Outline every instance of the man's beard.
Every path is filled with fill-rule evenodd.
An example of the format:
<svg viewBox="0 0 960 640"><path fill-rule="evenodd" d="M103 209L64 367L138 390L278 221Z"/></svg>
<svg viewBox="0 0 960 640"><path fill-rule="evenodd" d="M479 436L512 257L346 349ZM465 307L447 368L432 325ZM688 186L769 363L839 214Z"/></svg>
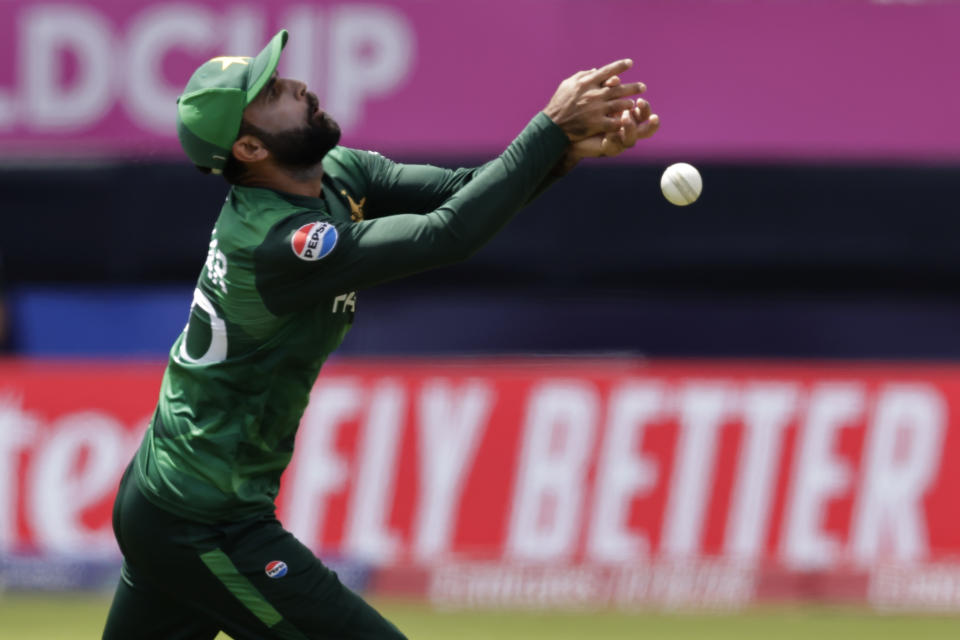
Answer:
<svg viewBox="0 0 960 640"><path fill-rule="evenodd" d="M339 126L328 114L324 113L319 118L309 117L306 126L277 133L269 133L261 130L256 134L273 156L278 165L297 173L312 169L318 165L330 150L338 144L342 133Z"/></svg>

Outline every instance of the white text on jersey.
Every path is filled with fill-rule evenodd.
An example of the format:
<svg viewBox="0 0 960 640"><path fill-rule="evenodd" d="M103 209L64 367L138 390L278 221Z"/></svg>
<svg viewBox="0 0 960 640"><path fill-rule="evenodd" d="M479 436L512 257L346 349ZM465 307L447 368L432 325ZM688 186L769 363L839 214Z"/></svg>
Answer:
<svg viewBox="0 0 960 640"><path fill-rule="evenodd" d="M210 243L206 263L207 275L213 285L219 287L223 293L227 293L227 287L225 279L227 272L227 260L223 252L217 248L218 242L215 237Z"/></svg>
<svg viewBox="0 0 960 640"><path fill-rule="evenodd" d="M334 298L332 308L332 312L335 313L338 311L338 305L342 304L340 310L345 312L348 311L355 312L356 302L356 292L348 292L350 293L340 295Z"/></svg>

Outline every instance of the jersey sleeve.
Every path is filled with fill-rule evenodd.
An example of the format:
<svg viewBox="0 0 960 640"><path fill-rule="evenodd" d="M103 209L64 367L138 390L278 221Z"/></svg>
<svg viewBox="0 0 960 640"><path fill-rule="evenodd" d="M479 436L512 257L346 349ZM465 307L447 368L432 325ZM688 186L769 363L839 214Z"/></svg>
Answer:
<svg viewBox="0 0 960 640"><path fill-rule="evenodd" d="M282 221L272 228L263 244L255 253L257 287L268 309L275 314L289 313L315 304L321 300L467 258L480 248L526 204L567 150L568 138L545 114L539 113L499 157L477 169L466 182L426 214L406 213L354 223L336 223L327 215L317 212L301 212ZM409 204L414 183L404 175L399 201ZM434 180L430 191L439 191L435 186L461 180L453 172ZM389 200L392 192L387 181L383 197ZM436 192L423 200L441 197Z"/></svg>
<svg viewBox="0 0 960 640"><path fill-rule="evenodd" d="M369 181L367 195L370 202L365 216L370 219L403 213L427 213L439 207L486 168L490 163L472 168L447 169L426 164L404 164L393 161L375 152L350 149L354 159L362 168ZM527 205L553 184L560 176L555 165L526 200Z"/></svg>
<svg viewBox="0 0 960 640"><path fill-rule="evenodd" d="M367 194L369 204L366 213L368 219L404 213L427 213L438 208L484 169L487 165L471 168L448 169L426 164L405 164L395 162L375 152L355 150L350 150L369 178Z"/></svg>

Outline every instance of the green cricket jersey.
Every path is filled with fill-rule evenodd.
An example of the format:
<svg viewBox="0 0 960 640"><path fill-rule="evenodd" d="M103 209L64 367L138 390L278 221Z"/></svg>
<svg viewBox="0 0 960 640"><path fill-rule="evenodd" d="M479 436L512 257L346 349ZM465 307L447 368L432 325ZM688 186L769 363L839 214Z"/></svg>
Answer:
<svg viewBox="0 0 960 640"><path fill-rule="evenodd" d="M543 113L535 117L500 157L476 169L447 170L423 165L401 165L374 153L337 147L325 159L322 197L311 198L260 188L233 186L213 230L208 256L195 290L188 323L172 347L154 417L134 460L139 489L156 505L181 516L204 522L223 521L273 511L281 474L292 457L295 434L321 365L348 332L355 312L357 289L463 259L478 249L542 188L569 145L565 134Z"/></svg>

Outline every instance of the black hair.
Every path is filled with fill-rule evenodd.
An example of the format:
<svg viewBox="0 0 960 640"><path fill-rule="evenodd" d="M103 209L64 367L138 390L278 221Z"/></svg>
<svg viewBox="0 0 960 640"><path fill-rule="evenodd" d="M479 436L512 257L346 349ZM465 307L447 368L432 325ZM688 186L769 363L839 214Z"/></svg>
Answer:
<svg viewBox="0 0 960 640"><path fill-rule="evenodd" d="M246 165L235 157L231 150L225 164L220 173L227 182L232 185L239 185L243 183L247 172ZM254 135L263 138L265 132L258 127L249 123L245 120L242 120L236 139L244 135ZM198 170L203 174L208 175L214 172L212 168L195 165Z"/></svg>

